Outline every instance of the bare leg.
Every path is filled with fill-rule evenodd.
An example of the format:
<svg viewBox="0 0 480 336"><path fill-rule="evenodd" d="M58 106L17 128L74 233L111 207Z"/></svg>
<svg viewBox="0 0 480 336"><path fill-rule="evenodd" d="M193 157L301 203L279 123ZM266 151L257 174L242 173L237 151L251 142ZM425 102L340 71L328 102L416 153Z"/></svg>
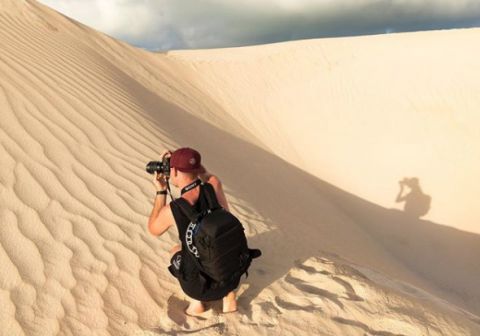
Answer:
<svg viewBox="0 0 480 336"><path fill-rule="evenodd" d="M226 295L223 299L223 313L226 313L233 312L237 311L237 305L236 296L234 291L232 291Z"/></svg>
<svg viewBox="0 0 480 336"><path fill-rule="evenodd" d="M197 316L201 314L205 311L205 307L201 301L195 300L190 298L190 302L191 301L189 305L185 311L186 314L192 316ZM181 251L181 246L179 245L175 245L169 251L171 256L173 256L176 252Z"/></svg>
<svg viewBox="0 0 480 336"><path fill-rule="evenodd" d="M178 244L174 246L169 250L171 251L169 251L171 256L172 256L177 252L181 250L181 246Z"/></svg>

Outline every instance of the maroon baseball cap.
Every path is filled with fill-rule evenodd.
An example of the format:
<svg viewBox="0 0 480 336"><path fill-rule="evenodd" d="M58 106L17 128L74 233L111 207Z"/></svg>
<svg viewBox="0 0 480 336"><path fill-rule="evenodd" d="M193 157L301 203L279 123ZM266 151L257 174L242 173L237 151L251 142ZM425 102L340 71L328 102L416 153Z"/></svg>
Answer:
<svg viewBox="0 0 480 336"><path fill-rule="evenodd" d="M201 156L199 152L191 148L186 147L178 149L171 154L170 162L170 166L177 169L182 172L197 173L205 173L205 168L201 164Z"/></svg>

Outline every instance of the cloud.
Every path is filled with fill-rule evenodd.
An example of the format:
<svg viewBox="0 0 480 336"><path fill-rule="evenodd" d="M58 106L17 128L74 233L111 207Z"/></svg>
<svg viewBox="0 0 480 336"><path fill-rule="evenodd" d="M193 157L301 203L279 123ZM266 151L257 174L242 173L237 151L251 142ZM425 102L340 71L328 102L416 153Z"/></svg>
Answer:
<svg viewBox="0 0 480 336"><path fill-rule="evenodd" d="M288 40L332 36L340 36L434 29L480 26L480 1L476 0L261 0L89 0L39 0L45 4L77 20L115 37L148 49L173 49L225 47L269 43Z"/></svg>

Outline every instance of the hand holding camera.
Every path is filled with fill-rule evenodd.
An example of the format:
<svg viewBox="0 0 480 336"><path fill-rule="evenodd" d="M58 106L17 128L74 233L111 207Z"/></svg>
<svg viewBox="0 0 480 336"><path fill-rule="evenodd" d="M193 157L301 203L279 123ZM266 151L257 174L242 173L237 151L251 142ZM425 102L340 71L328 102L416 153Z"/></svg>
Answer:
<svg viewBox="0 0 480 336"><path fill-rule="evenodd" d="M171 152L167 150L162 153L161 157L163 161L152 161L148 163L146 167L146 171L150 174L154 174L153 182L158 192L167 188L168 180L170 173L170 160Z"/></svg>

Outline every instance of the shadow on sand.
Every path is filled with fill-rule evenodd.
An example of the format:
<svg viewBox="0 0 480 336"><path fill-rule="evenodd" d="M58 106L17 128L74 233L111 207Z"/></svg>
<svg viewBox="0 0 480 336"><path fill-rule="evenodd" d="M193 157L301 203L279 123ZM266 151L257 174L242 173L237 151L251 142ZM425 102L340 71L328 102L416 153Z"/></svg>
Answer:
<svg viewBox="0 0 480 336"><path fill-rule="evenodd" d="M396 198L396 203L404 202L404 212L410 217L415 218L419 218L426 215L429 212L431 204L431 196L424 193L420 186L420 182L418 178L415 177L411 178L405 178L399 182L400 186L400 190ZM410 190L410 192L404 195L404 186L407 186Z"/></svg>

